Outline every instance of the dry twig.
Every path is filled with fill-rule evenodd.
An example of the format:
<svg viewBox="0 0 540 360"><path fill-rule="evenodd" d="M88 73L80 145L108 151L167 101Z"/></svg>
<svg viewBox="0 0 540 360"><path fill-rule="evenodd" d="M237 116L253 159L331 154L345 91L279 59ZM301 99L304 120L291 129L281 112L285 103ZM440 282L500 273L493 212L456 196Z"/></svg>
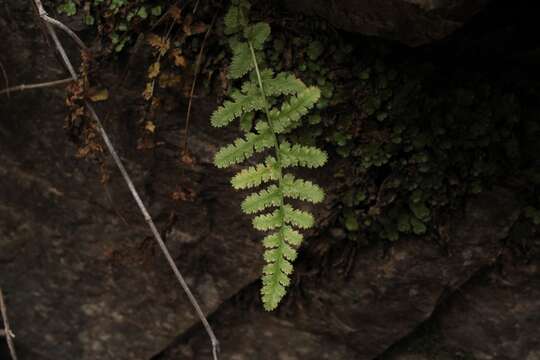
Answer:
<svg viewBox="0 0 540 360"><path fill-rule="evenodd" d="M68 83L73 81L73 79L71 78L66 78L68 79L64 79L46 82L42 83L28 84L24 84L11 87L0 90L0 94L4 94L5 93L10 94L11 92L22 91L33 89L51 87L60 85Z"/></svg>
<svg viewBox="0 0 540 360"><path fill-rule="evenodd" d="M188 297L198 316L210 338L212 346L212 352L214 360L218 360L219 350L219 342L198 303L175 263L152 219L140 197L132 181L102 125L100 120L92 105L87 101L84 102L91 116L96 123L99 132L102 137L104 142L114 161L121 173L129 189L152 233L181 286ZM58 21L49 17L43 7L41 0L33 0L40 17L45 23L47 30L53 41L59 53L73 80L77 80L78 76L74 69L72 64L52 25L54 25L67 32L68 34L81 48L86 49L86 47L77 35L64 25Z"/></svg>
<svg viewBox="0 0 540 360"><path fill-rule="evenodd" d="M202 55L204 50L207 39L210 33L216 18L215 14L208 29L206 32L201 45L201 48L198 54L195 68L194 77L191 88L186 117L186 122L184 130L184 134L183 153L186 154L188 153L188 136L189 126L191 114L192 102L196 85L198 73L199 73L202 59Z"/></svg>
<svg viewBox="0 0 540 360"><path fill-rule="evenodd" d="M10 328L9 321L8 321L6 305L5 304L2 290L0 289L0 311L3 322L4 328L0 335L5 336L11 356L13 360L17 360L17 357L13 341L14 335Z"/></svg>

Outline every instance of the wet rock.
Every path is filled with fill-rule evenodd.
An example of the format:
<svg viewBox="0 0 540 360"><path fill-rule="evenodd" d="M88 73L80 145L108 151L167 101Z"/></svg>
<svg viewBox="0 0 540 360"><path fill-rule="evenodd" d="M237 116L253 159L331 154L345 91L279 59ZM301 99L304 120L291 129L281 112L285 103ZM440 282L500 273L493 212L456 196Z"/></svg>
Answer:
<svg viewBox="0 0 540 360"><path fill-rule="evenodd" d="M367 35L374 35L396 40L411 46L416 46L442 39L463 26L466 21L486 6L489 0L350 0L338 0L329 2L322 0L299 0L286 2L288 6L308 14L315 14L326 19L338 28Z"/></svg>
<svg viewBox="0 0 540 360"><path fill-rule="evenodd" d="M526 360L540 359L540 342L537 335L538 323L538 315L540 311L540 263L537 259L527 264L515 264L507 261L502 268L494 269L476 278L461 289L451 300L441 313L439 317L440 327L442 331L444 342L450 346L458 347L471 352L479 360Z"/></svg>
<svg viewBox="0 0 540 360"><path fill-rule="evenodd" d="M483 194L471 200L464 214L457 214L441 231L447 229L445 246L437 245L433 240L421 239L402 240L394 244L386 255L379 247L363 249L356 255L353 268L345 278L338 268L331 265L327 275L315 277L308 271L310 267L308 260L296 269L297 273L304 273L291 291L290 304L283 306L277 314L249 318L254 329L263 329L268 326L269 316L275 317L271 322L300 334L315 334L322 339L339 339L339 344L355 354L346 353L335 355L334 359L370 360L380 355L393 344L408 335L431 316L438 305L451 293L483 269L494 264L503 246L502 240L507 236L511 226L517 219L520 209L520 204L513 191L498 187L493 192ZM220 328L227 329L223 346L244 349L244 337L250 330L242 321L225 315L223 319L217 319ZM189 340L196 344L202 344L204 333L197 333ZM252 353L247 348L236 355L252 359L258 352ZM284 348L289 349L287 337L281 341ZM262 332L257 339L265 338ZM204 351L202 346L195 351ZM270 340L265 346L271 346ZM414 356L421 354L403 354Z"/></svg>
<svg viewBox="0 0 540 360"><path fill-rule="evenodd" d="M234 306L227 306L220 311L219 319L214 320L221 324L219 334L221 341L222 358L234 360L249 360L253 359L268 360L291 360L356 359L356 353L337 338L328 337L296 328L294 323L285 319L280 319L261 310L241 311ZM180 343L154 360L179 359L203 360L211 358L210 348L207 339L203 335L189 338L184 342Z"/></svg>
<svg viewBox="0 0 540 360"><path fill-rule="evenodd" d="M375 248L358 254L350 278L344 279L332 271L327 278L302 283L302 290L307 303L295 314L297 326L303 329L329 335L339 334L346 343L358 352L358 359L371 359L381 353L390 345L410 332L429 317L446 293L458 288L474 274L484 267L494 263L502 245L500 241L507 235L510 227L515 221L519 213L519 203L512 192L502 188L490 193L486 193L471 201L462 217L458 215L450 222L446 249L430 241L420 239L397 242L385 256Z"/></svg>

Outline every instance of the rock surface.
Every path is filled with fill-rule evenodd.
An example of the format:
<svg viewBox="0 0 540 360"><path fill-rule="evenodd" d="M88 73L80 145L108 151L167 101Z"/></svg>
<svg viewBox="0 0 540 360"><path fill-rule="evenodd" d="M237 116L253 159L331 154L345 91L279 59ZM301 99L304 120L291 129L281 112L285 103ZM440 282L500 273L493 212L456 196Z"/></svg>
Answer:
<svg viewBox="0 0 540 360"><path fill-rule="evenodd" d="M0 283L4 292L21 359L145 359L158 352L175 337L198 322L191 307L154 242L121 177L109 160L104 161L111 181L101 183L100 162L75 158L77 148L70 143L63 127L66 110L63 89L50 89L20 92L0 97ZM176 261L207 313L259 276L261 261L256 255L262 250L248 218L241 216L239 206L241 195L231 190L227 176L208 161L220 142L228 141L227 134L209 133L208 116L216 103L210 99L196 104L198 110L193 120L192 147L199 147L193 165L181 164L176 151L180 142L178 113L163 118L163 125L174 129L157 133L164 143L171 142L174 147L164 145L149 151L135 151L136 99L140 98L140 85L127 82L126 88L111 89L107 107L98 108L125 163L166 241ZM36 23L30 2L0 2L1 13L0 32L10 34L0 45L0 61L9 74L10 85L30 83L67 77ZM194 197L175 201L170 197L173 191L182 191ZM79 53L72 51L73 58L77 59Z"/></svg>
<svg viewBox="0 0 540 360"><path fill-rule="evenodd" d="M493 192L481 195L470 202L465 213L449 223L445 247L430 241L419 239L397 242L386 255L378 248L361 249L355 257L354 265L346 278L334 267L323 277L305 275L299 277L292 305L285 307L276 319L269 321L268 315L251 314L248 319L235 320L233 314L247 311L239 309L235 312L226 309L222 320L217 320L223 338L236 339L242 337L246 343L259 344L265 338L259 331L249 332L244 323L250 323L254 329L282 327L280 331L290 335L287 339L306 334L316 334L322 343L334 340L333 349L344 349L343 357L333 357L339 359L371 360L381 354L393 344L409 334L420 324L430 318L437 306L450 294L480 271L494 264L503 246L502 240L507 237L511 226L516 220L520 210L520 204L512 191L500 188ZM249 346L237 348L224 346L225 358L257 358L266 359L266 347ZM190 351L196 353L207 351L203 333L199 333L184 341L191 346ZM278 359L306 359L309 355L289 354ZM165 354L160 360L178 358ZM300 267L299 273L309 273L308 269ZM347 355L352 350L355 356ZM274 346L272 340L267 346Z"/></svg>
<svg viewBox="0 0 540 360"><path fill-rule="evenodd" d="M260 311L238 311L239 309L233 306L225 306L219 313L218 319L213 320L220 323L219 335L221 340L222 359L249 360L253 359L268 360L289 360L356 359L356 352L338 339L311 332L299 330L292 321L278 318L271 314ZM184 359L203 360L210 359L211 355L207 339L203 336L196 336L179 343L168 351L155 359Z"/></svg>
<svg viewBox="0 0 540 360"><path fill-rule="evenodd" d="M478 359L539 360L540 346L536 339L540 264L534 259L524 265L507 254L504 241L522 206L512 189L500 188L471 199L465 214L459 213L441 228L439 244L431 239L410 239L397 242L389 249L378 247L354 247L335 233L336 251L324 265L316 250L332 242L325 236L308 240L290 297L277 314L264 313L257 302L254 309L236 300L242 297L258 299L260 265L260 235L253 232L249 218L241 216L238 205L242 195L231 191L228 177L210 163L214 150L235 135L209 128L208 117L216 102L202 97L196 101L190 141L194 156L194 164L181 163L178 154L182 112L161 113L156 135L161 145L146 151L136 150L137 103L143 84L133 79L113 90L107 104L98 110L107 117L105 124L180 267L208 314L217 311L211 320L222 343L224 359L373 359L433 316L434 310L450 299L437 318L449 346L471 350ZM0 286L4 290L20 359L209 359L209 343L186 299L173 278L113 164L104 161L111 180L101 183L100 163L74 158L78 148L68 141L63 126L66 110L62 88L12 94L0 100ZM486 2L438 1L335 1L322 9L319 1L297 3L325 13L348 30L394 38L413 46L446 36ZM29 2L0 0L0 32L9 34L0 45L0 62L9 73L10 85L62 78L66 75L34 22ZM392 360L424 360L425 355L408 351ZM118 81L112 71L108 84ZM181 193L180 200L171 198L173 192Z"/></svg>
<svg viewBox="0 0 540 360"><path fill-rule="evenodd" d="M298 0L285 2L292 8L308 14L315 14L328 20L337 28L352 32L383 37L399 41L410 46L418 46L442 39L463 26L466 21L486 6L489 0L336 0L332 1L318 0Z"/></svg>
<svg viewBox="0 0 540 360"><path fill-rule="evenodd" d="M444 341L450 346L458 346L467 349L473 353L478 360L493 360L516 359L535 360L540 358L540 341L537 335L538 319L540 312L540 262L536 259L527 264L514 263L508 258L502 267L494 269L476 278L461 289L460 293L455 295L441 314L439 319Z"/></svg>

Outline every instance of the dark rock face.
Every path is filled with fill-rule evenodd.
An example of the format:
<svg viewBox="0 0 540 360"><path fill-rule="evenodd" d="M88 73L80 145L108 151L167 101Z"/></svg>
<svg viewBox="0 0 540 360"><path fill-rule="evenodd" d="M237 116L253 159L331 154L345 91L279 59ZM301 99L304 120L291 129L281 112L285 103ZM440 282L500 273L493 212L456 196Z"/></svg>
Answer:
<svg viewBox="0 0 540 360"><path fill-rule="evenodd" d="M257 359L263 360L288 359L322 360L327 359L357 359L356 352L337 338L333 338L313 332L299 330L291 320L278 318L272 314L258 311L239 311L233 306L225 306L220 312L218 321L222 324L219 332L222 345L222 359L246 360ZM210 350L204 337L194 337L181 344L176 346L157 359L182 359L205 360L211 358Z"/></svg>
<svg viewBox="0 0 540 360"><path fill-rule="evenodd" d="M456 289L482 268L495 262L502 245L500 241L506 237L511 226L518 216L520 207L512 192L499 188L496 192L483 194L470 202L462 218L458 216L449 225L446 249L422 240L403 241L394 245L386 256L381 256L376 249L368 250L358 255L350 279L339 279L336 275L324 280L305 284L304 291L309 302L309 311L297 313L299 328L331 334L341 333L347 344L358 351L358 359L371 359L383 352L388 346L409 333L420 323L429 317L446 293ZM312 314L321 314L320 319Z"/></svg>
<svg viewBox="0 0 540 360"><path fill-rule="evenodd" d="M301 335L306 333L317 334L323 341L335 341L335 349L342 348L346 351L354 351L355 356L333 357L341 359L369 360L375 358L397 341L409 334L420 324L430 317L435 309L444 298L466 282L479 271L494 264L503 246L501 240L505 238L519 213L520 205L513 192L501 188L491 193L483 194L470 202L465 213L451 221L448 228L446 249L430 241L419 239L397 242L386 255L376 248L362 250L356 257L354 266L347 279L331 270L330 275L315 279L302 276L299 285L301 296L295 300L295 306L283 310L282 321L272 320L271 328L280 327L282 332ZM250 333L243 324L250 323L253 328L265 328L269 318L258 314L246 315L250 320L234 318L234 311L224 310L223 319L217 321L222 329L222 336L232 339L242 337L251 338L253 342L262 341L259 332ZM225 358L265 358L266 348L240 348L224 346ZM192 346L191 351L205 354L204 333L186 341ZM289 354L288 359L303 359L311 357L298 354ZM530 301L535 302L537 298L530 296ZM297 272L301 273L307 269L300 268ZM162 359L173 359L172 355ZM468 336L474 338L474 334Z"/></svg>
<svg viewBox="0 0 540 360"><path fill-rule="evenodd" d="M326 19L338 28L352 32L383 37L399 41L410 46L418 46L442 39L461 27L471 17L483 8L490 0L351 0L337 0L331 1L317 0L286 1L288 6L305 13L318 15Z"/></svg>
<svg viewBox="0 0 540 360"><path fill-rule="evenodd" d="M448 306L440 315L440 324L444 337L444 341L451 346L459 346L467 349L473 353L478 360L526 359L533 360L540 359L540 341L537 335L538 322L540 311L540 275L539 268L540 264L537 260L527 264L513 264L509 261L500 269L495 269L467 284L460 292L453 297Z"/></svg>
<svg viewBox="0 0 540 360"><path fill-rule="evenodd" d="M540 347L536 334L539 309L539 263L535 260L525 264L508 260L497 271L492 270L505 252L504 241L522 206L512 190L500 187L470 200L466 212L457 214L440 230L443 243L417 238L397 242L386 252L380 247L359 248L346 277L336 271L335 261L321 276L314 275L317 242L328 243L329 238L309 239L290 299L276 315L248 309L229 300L236 293L258 294L258 287L252 285L260 275L260 235L254 232L248 218L241 215L238 204L243 196L231 190L228 176L210 163L216 149L235 135L209 128L208 117L216 103L211 99L197 99L189 142L196 162L184 165L178 158L182 112L160 115L159 140L164 144L149 151L136 151L136 110L142 84L126 83L125 87L116 87L99 114L108 114L105 124L177 262L207 313L216 312L213 324L222 343L224 359L374 359L425 321L444 300L451 299L438 319L448 345L473 351L478 359L539 360ZM63 89L49 89L0 97L0 286L4 290L20 359L148 359L157 354L156 359L208 359L210 346L205 332L197 330L197 319L156 246L113 164L107 163L112 179L102 184L98 162L75 159L76 147L68 141L63 126L66 111ZM469 2L470 8L457 1L392 1L331 2L334 20L362 11L364 32L380 34L416 45L447 34L459 20L444 20L461 13L464 19L479 9L484 2ZM10 34L0 45L0 59L12 85L61 78L66 75L32 18L30 3L0 1L0 9L6 9L6 17L0 13L0 32ZM184 191L195 196L179 201L170 197L172 191ZM424 359L423 355L411 353L395 358L403 360ZM110 84L117 83L116 73L110 72ZM397 16L410 16L410 20L391 20ZM345 241L339 233L332 237ZM181 335L182 344L173 343Z"/></svg>
<svg viewBox="0 0 540 360"><path fill-rule="evenodd" d="M4 292L21 359L146 359L158 352L175 337L198 322L190 305L165 262L114 165L106 163L112 179L102 184L99 163L75 158L76 148L70 143L63 127L66 110L63 89L50 89L22 92L0 97L0 285ZM214 167L210 160L215 149L228 139L226 134L214 133L208 125L208 116L216 102L210 99L197 103L190 143L194 150L195 165L182 165L178 158L180 135L176 122L182 114L174 114L164 121L174 130L162 132L162 141L175 145L158 147L151 152L135 151L135 105L141 93L137 83L111 91L111 101L99 113L108 114L105 123L144 201L148 206L176 261L207 314L259 276L261 248L248 218L241 216L239 206L242 196L231 190L227 175ZM10 84L32 83L65 77L65 73L41 33L33 15L31 2L0 2L0 31L9 34L0 45L0 60L9 76ZM177 190L193 192L193 199L174 201L170 194ZM78 58L78 52L72 51L73 60Z"/></svg>

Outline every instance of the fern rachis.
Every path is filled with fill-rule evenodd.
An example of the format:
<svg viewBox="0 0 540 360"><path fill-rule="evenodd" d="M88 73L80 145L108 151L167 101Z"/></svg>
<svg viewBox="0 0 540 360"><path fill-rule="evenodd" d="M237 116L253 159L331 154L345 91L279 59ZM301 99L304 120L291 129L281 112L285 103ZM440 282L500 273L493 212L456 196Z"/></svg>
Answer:
<svg viewBox="0 0 540 360"><path fill-rule="evenodd" d="M264 162L240 171L231 180L233 187L238 190L252 189L264 186L266 187L251 194L240 204L244 213L254 214L253 225L258 230L271 232L263 239L265 265L263 269L261 294L264 307L268 310L275 309L285 294L293 269L293 262L297 256L297 248L302 244L303 236L294 228L307 229L314 225L314 217L309 212L293 208L285 199L294 199L315 203L322 202L325 192L317 185L284 172L287 168L300 166L313 168L323 166L327 159L326 153L315 147L289 143L284 138L285 134L301 125L301 118L317 103L321 91L315 87L308 87L293 75L286 73L275 74L271 69L259 69L259 62L264 44L270 35L270 27L265 23L249 24L246 14L250 6L245 0L233 0L233 4L225 17L225 33L231 36L230 43L233 55L228 75L231 80L240 80L249 75L240 88L231 94L231 100L226 101L211 115L212 126L223 127L238 118L245 133L244 138L238 138L231 144L221 148L215 156L214 163L221 168L241 163L256 154L273 149L273 154L266 157ZM252 120L259 118L252 131Z"/></svg>

